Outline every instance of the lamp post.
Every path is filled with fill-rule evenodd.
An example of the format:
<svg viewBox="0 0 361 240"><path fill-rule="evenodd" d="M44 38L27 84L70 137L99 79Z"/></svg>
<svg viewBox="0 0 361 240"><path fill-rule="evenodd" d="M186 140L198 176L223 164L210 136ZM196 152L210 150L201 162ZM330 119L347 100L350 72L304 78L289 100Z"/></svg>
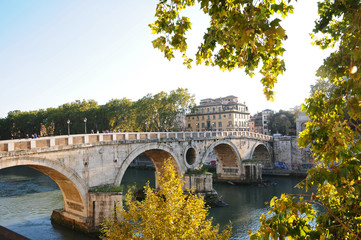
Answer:
<svg viewBox="0 0 361 240"><path fill-rule="evenodd" d="M86 126L87 118L85 116L84 120L85 128L85 134L87 134L87 130Z"/></svg>
<svg viewBox="0 0 361 240"><path fill-rule="evenodd" d="M68 135L70 135L70 120L68 118L67 122L68 126Z"/></svg>

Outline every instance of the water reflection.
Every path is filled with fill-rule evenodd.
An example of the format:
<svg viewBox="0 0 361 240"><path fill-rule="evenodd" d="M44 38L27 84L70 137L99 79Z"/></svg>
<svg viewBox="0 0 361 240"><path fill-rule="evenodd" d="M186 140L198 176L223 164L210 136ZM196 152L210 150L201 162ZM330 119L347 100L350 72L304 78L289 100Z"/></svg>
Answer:
<svg viewBox="0 0 361 240"><path fill-rule="evenodd" d="M248 230L251 229L254 233L259 227L259 218L261 214L269 211L269 207L265 203L271 200L273 196L279 196L283 193L301 193L299 189L293 187L303 179L301 178L279 177L269 177L264 179L270 182L267 186L249 185L244 185L214 184L214 187L218 193L229 206L222 208L214 208L210 210L210 216L214 218L213 222L224 226L232 222L233 230L232 239L249 239L248 234Z"/></svg>

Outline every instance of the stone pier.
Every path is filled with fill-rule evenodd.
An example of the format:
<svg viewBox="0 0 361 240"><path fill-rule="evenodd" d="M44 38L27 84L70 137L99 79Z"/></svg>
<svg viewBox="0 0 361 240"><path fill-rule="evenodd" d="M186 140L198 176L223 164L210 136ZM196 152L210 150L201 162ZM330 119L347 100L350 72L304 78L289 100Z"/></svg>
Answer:
<svg viewBox="0 0 361 240"><path fill-rule="evenodd" d="M83 217L64 210L54 210L51 217L52 222L68 227L72 229L87 233L98 233L100 227L103 221L107 218L119 218L116 209L122 207L122 193L96 192L98 193L88 193L88 210L87 217Z"/></svg>

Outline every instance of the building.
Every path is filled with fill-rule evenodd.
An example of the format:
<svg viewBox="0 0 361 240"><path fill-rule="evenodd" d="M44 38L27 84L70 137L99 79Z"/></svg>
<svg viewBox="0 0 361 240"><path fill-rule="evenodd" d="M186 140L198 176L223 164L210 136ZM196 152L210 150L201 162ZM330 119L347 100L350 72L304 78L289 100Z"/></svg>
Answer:
<svg viewBox="0 0 361 240"><path fill-rule="evenodd" d="M250 118L250 132L253 132L263 134L263 128L262 119L262 115L260 114L256 114L256 115Z"/></svg>
<svg viewBox="0 0 361 240"><path fill-rule="evenodd" d="M248 107L243 103L239 103L237 97L233 96L226 97L213 99L212 98L202 99L199 105L194 107L191 113L187 114L186 119L186 130L191 131L249 131L249 123L250 115L248 111Z"/></svg>
<svg viewBox="0 0 361 240"><path fill-rule="evenodd" d="M263 110L261 114L262 114L262 120L263 130L263 134L268 135L270 135L269 122L271 116L274 112L272 110L268 109L264 110Z"/></svg>
<svg viewBox="0 0 361 240"><path fill-rule="evenodd" d="M270 118L274 112L272 110L268 109L266 109L261 112L254 115L250 120L250 131L253 132L268 135L270 135L269 124Z"/></svg>

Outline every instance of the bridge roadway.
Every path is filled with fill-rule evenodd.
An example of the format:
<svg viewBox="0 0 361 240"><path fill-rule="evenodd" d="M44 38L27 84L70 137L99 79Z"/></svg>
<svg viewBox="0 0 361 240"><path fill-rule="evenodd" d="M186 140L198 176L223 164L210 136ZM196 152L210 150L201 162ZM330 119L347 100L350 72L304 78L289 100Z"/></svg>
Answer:
<svg viewBox="0 0 361 240"><path fill-rule="evenodd" d="M162 165L165 159L170 159L179 174L185 173L188 169L195 169L200 167L213 150L217 156L217 176L221 179L244 180L259 179L261 175L261 166L271 166L273 153L270 136L248 132L224 132L149 132L66 135L33 139L24 139L0 141L0 169L22 165L31 167L51 177L58 185L63 195L64 201L64 210L53 213L53 219L59 219L83 230L91 230L97 228L105 216L110 216L114 211L115 203L121 200L121 193L94 193L92 189L107 185L119 186L123 176L130 163L143 152L152 160L157 171L161 171ZM195 186L186 181L186 189ZM246 160L257 159L257 163ZM197 190L205 191L204 183L202 189Z"/></svg>

